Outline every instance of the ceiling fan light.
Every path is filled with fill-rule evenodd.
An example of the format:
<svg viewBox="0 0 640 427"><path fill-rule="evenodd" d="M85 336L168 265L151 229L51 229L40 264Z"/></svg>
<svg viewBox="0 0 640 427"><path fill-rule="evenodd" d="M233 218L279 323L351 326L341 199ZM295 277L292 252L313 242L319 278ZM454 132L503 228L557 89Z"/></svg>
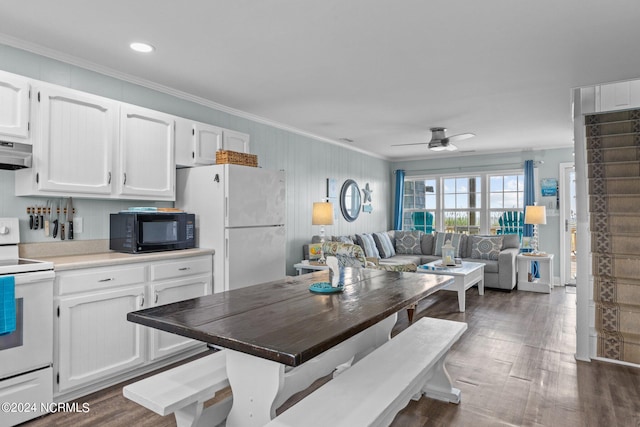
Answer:
<svg viewBox="0 0 640 427"><path fill-rule="evenodd" d="M430 143L429 148L430 150L435 151L443 151L447 149L446 146L440 145L431 145Z"/></svg>

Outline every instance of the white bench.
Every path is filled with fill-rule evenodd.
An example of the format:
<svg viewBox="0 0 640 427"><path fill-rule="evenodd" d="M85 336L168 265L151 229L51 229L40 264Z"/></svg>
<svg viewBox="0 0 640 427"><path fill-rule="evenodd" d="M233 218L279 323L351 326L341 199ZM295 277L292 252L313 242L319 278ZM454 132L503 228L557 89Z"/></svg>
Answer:
<svg viewBox="0 0 640 427"><path fill-rule="evenodd" d="M307 396L267 424L268 427L385 426L389 425L400 410L404 408L411 399L417 400L423 394L429 397L454 403L460 403L460 390L454 388L443 364L448 351L468 327L466 323L432 318L423 318L368 355L338 376Z"/></svg>
<svg viewBox="0 0 640 427"><path fill-rule="evenodd" d="M123 396L163 416L174 413L178 427L214 426L219 424L225 420L231 408L232 402L232 397L228 397L203 410L203 403L214 397L216 393L229 385L226 372L226 352L222 350L195 360L128 385L123 388Z"/></svg>

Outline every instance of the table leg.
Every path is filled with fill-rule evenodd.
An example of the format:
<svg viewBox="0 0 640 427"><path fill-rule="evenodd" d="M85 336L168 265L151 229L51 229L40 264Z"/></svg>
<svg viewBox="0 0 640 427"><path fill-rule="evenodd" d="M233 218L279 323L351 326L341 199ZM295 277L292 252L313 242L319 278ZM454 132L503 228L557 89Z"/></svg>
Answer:
<svg viewBox="0 0 640 427"><path fill-rule="evenodd" d="M478 283L478 287L479 295L484 295L484 278L482 278ZM484 274L481 276L484 277Z"/></svg>
<svg viewBox="0 0 640 427"><path fill-rule="evenodd" d="M407 310L408 320L410 324L413 322L414 313L417 306L417 304L412 304L411 306L407 308Z"/></svg>
<svg viewBox="0 0 640 427"><path fill-rule="evenodd" d="M455 279L455 285L457 288L458 295L459 311L461 312L465 312L466 300L466 292L465 288L464 277L457 276Z"/></svg>
<svg viewBox="0 0 640 427"><path fill-rule="evenodd" d="M225 425L229 427L250 426L263 426L275 417L275 410L274 403L278 394L283 387L285 366L279 363L231 350L227 350L226 365L229 380L233 395L233 404Z"/></svg>

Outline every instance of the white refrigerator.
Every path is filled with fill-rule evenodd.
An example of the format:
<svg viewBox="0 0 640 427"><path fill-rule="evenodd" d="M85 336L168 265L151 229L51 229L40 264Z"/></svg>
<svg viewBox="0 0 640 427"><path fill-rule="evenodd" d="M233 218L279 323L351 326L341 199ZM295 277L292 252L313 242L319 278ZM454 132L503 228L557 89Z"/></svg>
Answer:
<svg viewBox="0 0 640 427"><path fill-rule="evenodd" d="M286 245L285 220L286 185L284 172L244 166L225 164L178 169L176 179L176 207L196 215L196 243L197 247L214 249L213 284L215 293L285 278L285 249Z"/></svg>

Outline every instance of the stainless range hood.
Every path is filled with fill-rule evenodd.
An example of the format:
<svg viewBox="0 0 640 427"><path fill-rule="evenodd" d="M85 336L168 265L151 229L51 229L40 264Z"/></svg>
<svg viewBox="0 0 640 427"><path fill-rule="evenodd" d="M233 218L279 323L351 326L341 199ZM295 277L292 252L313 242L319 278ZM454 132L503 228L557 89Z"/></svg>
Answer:
<svg viewBox="0 0 640 427"><path fill-rule="evenodd" d="M31 145L20 143L6 142L0 141L0 169L12 170L31 167L32 159L32 149Z"/></svg>

